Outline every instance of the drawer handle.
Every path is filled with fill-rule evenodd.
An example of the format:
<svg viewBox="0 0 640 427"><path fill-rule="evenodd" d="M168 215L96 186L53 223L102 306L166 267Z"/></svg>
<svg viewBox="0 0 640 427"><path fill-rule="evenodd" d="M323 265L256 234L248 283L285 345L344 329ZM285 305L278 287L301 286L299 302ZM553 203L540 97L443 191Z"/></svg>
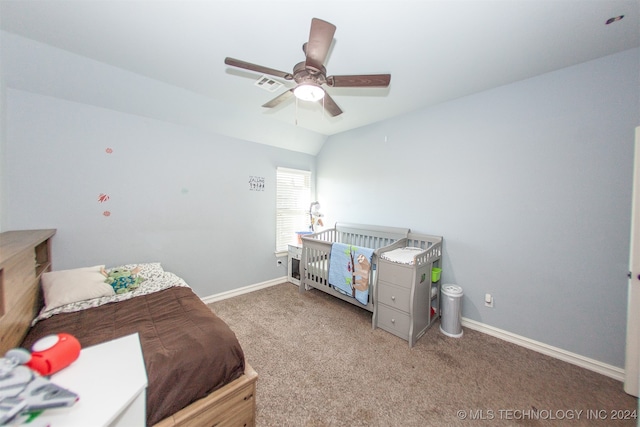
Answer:
<svg viewBox="0 0 640 427"><path fill-rule="evenodd" d="M393 318L392 317L391 322L395 324L395 319Z"/></svg>
<svg viewBox="0 0 640 427"><path fill-rule="evenodd" d="M396 297L395 296L391 296L391 300L395 301Z"/></svg>

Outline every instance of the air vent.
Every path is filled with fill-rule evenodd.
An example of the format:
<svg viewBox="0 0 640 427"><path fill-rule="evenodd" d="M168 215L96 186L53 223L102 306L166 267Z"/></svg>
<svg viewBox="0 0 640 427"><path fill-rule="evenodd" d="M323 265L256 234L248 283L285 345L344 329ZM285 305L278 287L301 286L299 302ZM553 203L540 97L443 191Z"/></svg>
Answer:
<svg viewBox="0 0 640 427"><path fill-rule="evenodd" d="M272 79L264 75L263 74L254 84L257 86L269 92L273 92L277 90L283 86L283 84Z"/></svg>

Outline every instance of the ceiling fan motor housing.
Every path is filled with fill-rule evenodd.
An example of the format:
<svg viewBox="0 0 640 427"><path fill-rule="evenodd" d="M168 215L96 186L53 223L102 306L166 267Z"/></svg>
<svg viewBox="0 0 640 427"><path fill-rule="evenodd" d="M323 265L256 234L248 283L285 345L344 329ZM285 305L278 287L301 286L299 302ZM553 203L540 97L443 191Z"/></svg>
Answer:
<svg viewBox="0 0 640 427"><path fill-rule="evenodd" d="M299 84L309 84L321 86L327 82L326 77L326 70L323 65L319 71L313 67L307 66L305 62L300 62L294 66L293 72L294 80Z"/></svg>

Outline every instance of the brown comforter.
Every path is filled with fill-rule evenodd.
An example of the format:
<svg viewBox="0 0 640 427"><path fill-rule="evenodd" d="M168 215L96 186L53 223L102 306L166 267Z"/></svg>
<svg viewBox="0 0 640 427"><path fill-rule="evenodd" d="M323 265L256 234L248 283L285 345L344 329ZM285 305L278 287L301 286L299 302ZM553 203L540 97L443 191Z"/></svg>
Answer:
<svg viewBox="0 0 640 427"><path fill-rule="evenodd" d="M147 424L152 425L237 378L244 372L244 354L235 335L224 321L219 318L187 287L173 287L158 292L73 313L62 313L38 322L29 332L23 343L23 347L28 348L38 339L49 334L65 332L74 335L84 348L130 334L139 333L148 378L147 399ZM126 363L127 355L113 355L114 363Z"/></svg>

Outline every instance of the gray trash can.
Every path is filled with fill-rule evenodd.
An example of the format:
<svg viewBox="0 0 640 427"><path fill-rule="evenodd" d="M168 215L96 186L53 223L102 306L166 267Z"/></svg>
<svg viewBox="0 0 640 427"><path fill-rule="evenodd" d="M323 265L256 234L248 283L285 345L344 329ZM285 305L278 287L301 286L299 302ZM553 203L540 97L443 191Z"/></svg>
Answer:
<svg viewBox="0 0 640 427"><path fill-rule="evenodd" d="M442 312L440 328L441 332L447 336L457 338L462 337L463 333L461 322L461 299L463 295L463 291L460 286L449 284L447 284L442 286L441 308Z"/></svg>

